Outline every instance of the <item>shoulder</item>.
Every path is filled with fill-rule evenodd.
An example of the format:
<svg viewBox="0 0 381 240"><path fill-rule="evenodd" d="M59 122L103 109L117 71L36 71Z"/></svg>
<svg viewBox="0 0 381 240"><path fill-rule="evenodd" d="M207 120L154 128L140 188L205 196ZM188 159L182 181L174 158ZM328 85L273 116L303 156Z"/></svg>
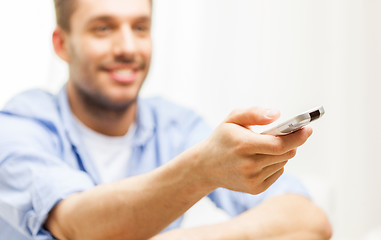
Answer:
<svg viewBox="0 0 381 240"><path fill-rule="evenodd" d="M35 89L37 90L29 90L19 94L9 101L0 112L0 137L0 142L3 147L5 143L8 144L16 143L20 144L32 140L36 142L43 143L47 142L51 137L56 135L58 131L57 126L60 120L57 101L55 96L45 91Z"/></svg>
<svg viewBox="0 0 381 240"><path fill-rule="evenodd" d="M138 125L144 129L149 129L162 139L167 139L171 143L179 146L180 152L194 145L204 139L210 134L212 130L207 122L197 113L189 108L181 106L165 99L160 97L141 99L138 109L138 117L137 119Z"/></svg>
<svg viewBox="0 0 381 240"><path fill-rule="evenodd" d="M201 116L191 109L180 105L161 97L152 97L146 98L139 99L139 109L140 107L139 113L145 112L150 114L154 121L162 126L169 125L184 126L196 121L202 121Z"/></svg>
<svg viewBox="0 0 381 240"><path fill-rule="evenodd" d="M39 89L33 89L21 93L17 95L7 102L1 112L14 115L37 118L48 118L57 113L57 108L58 108L56 96L46 91Z"/></svg>

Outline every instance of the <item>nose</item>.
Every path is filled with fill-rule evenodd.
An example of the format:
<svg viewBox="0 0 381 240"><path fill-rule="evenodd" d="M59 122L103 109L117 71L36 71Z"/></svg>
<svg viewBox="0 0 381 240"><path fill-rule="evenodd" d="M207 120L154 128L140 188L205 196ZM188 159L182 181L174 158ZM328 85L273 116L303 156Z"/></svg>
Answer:
<svg viewBox="0 0 381 240"><path fill-rule="evenodd" d="M120 29L118 34L116 34L113 49L114 54L117 56L121 56L123 55L128 56L132 56L135 54L136 50L136 39L132 30L130 26L122 26Z"/></svg>

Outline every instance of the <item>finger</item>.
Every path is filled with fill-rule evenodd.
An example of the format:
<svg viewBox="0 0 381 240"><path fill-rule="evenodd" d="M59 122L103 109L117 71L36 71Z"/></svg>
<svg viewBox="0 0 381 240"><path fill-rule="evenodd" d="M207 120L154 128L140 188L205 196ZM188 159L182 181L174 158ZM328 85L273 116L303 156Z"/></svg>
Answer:
<svg viewBox="0 0 381 240"><path fill-rule="evenodd" d="M277 136L256 134L254 133L251 138L246 140L246 147L249 148L248 152L263 154L274 155L281 155L288 152L293 149L297 148L305 143L312 133L312 129L310 127L306 127L296 132L288 135L282 136Z"/></svg>
<svg viewBox="0 0 381 240"><path fill-rule="evenodd" d="M256 186L256 187L253 192L252 190L250 193L253 194L259 194L267 190L283 173L284 172L284 168L281 168L263 181L260 186Z"/></svg>
<svg viewBox="0 0 381 240"><path fill-rule="evenodd" d="M274 164L280 163L286 161L287 161L295 157L297 150L298 149L293 149L282 155L265 155L267 154L256 155L254 160L252 161L256 161L256 165L260 167L265 168Z"/></svg>
<svg viewBox="0 0 381 240"><path fill-rule="evenodd" d="M252 108L241 110L236 110L231 113L225 121L225 122L229 123L233 123L241 126L246 127L254 125L266 125L274 121L279 118L280 114L279 111L267 109L259 107L252 107Z"/></svg>
<svg viewBox="0 0 381 240"><path fill-rule="evenodd" d="M284 172L284 168L282 168L280 169L272 175L267 178L263 183L263 187L266 188L262 191L264 191L270 187L275 181L279 179L279 178Z"/></svg>
<svg viewBox="0 0 381 240"><path fill-rule="evenodd" d="M279 163L278 163L268 166L261 171L260 174L261 178L266 180L267 179L280 170L284 168L288 161L284 161Z"/></svg>

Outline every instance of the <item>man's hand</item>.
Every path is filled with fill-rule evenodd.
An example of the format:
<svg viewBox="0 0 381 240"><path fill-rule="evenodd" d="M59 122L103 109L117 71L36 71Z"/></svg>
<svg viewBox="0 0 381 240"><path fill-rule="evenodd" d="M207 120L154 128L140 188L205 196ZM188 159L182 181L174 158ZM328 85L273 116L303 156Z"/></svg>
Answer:
<svg viewBox="0 0 381 240"><path fill-rule="evenodd" d="M236 191L244 192L254 194L258 194L264 191L274 183L283 173L284 167L288 160L294 157L296 153L296 148L303 144L312 133L312 129L307 127L295 133L285 136L279 136L263 135L255 133L249 129L249 126L256 125L265 125L271 123L279 117L279 113L261 108L256 107L246 110L239 110L232 112L229 116L214 132L210 137L199 145L199 159L200 168L207 181L216 187L221 187Z"/></svg>

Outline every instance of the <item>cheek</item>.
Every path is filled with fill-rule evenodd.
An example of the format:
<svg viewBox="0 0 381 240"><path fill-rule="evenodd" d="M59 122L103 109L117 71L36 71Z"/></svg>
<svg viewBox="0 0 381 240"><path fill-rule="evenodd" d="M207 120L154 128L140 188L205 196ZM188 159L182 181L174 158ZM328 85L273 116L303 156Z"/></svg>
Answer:
<svg viewBox="0 0 381 240"><path fill-rule="evenodd" d="M110 44L106 41L89 37L82 37L82 38L72 44L73 54L72 54L75 59L71 59L77 61L77 64L84 65L82 64L88 65L92 65L96 64L96 62L100 61L101 58L104 58L110 50Z"/></svg>
<svg viewBox="0 0 381 240"><path fill-rule="evenodd" d="M110 47L108 43L104 41L100 41L92 40L94 41L84 42L82 45L82 51L83 51L87 61L89 62L93 62L94 60L98 60L98 59L107 55L110 50Z"/></svg>
<svg viewBox="0 0 381 240"><path fill-rule="evenodd" d="M89 84L91 78L93 79L96 71L102 58L102 53L105 49L102 49L102 44L95 43L93 42L91 43L83 41L81 44L73 45L70 52L70 67L71 75L74 81L78 82L83 82L83 84Z"/></svg>
<svg viewBox="0 0 381 240"><path fill-rule="evenodd" d="M148 63L150 62L152 55L152 43L151 41L147 41L146 43L142 45L141 51L143 55L147 62Z"/></svg>

